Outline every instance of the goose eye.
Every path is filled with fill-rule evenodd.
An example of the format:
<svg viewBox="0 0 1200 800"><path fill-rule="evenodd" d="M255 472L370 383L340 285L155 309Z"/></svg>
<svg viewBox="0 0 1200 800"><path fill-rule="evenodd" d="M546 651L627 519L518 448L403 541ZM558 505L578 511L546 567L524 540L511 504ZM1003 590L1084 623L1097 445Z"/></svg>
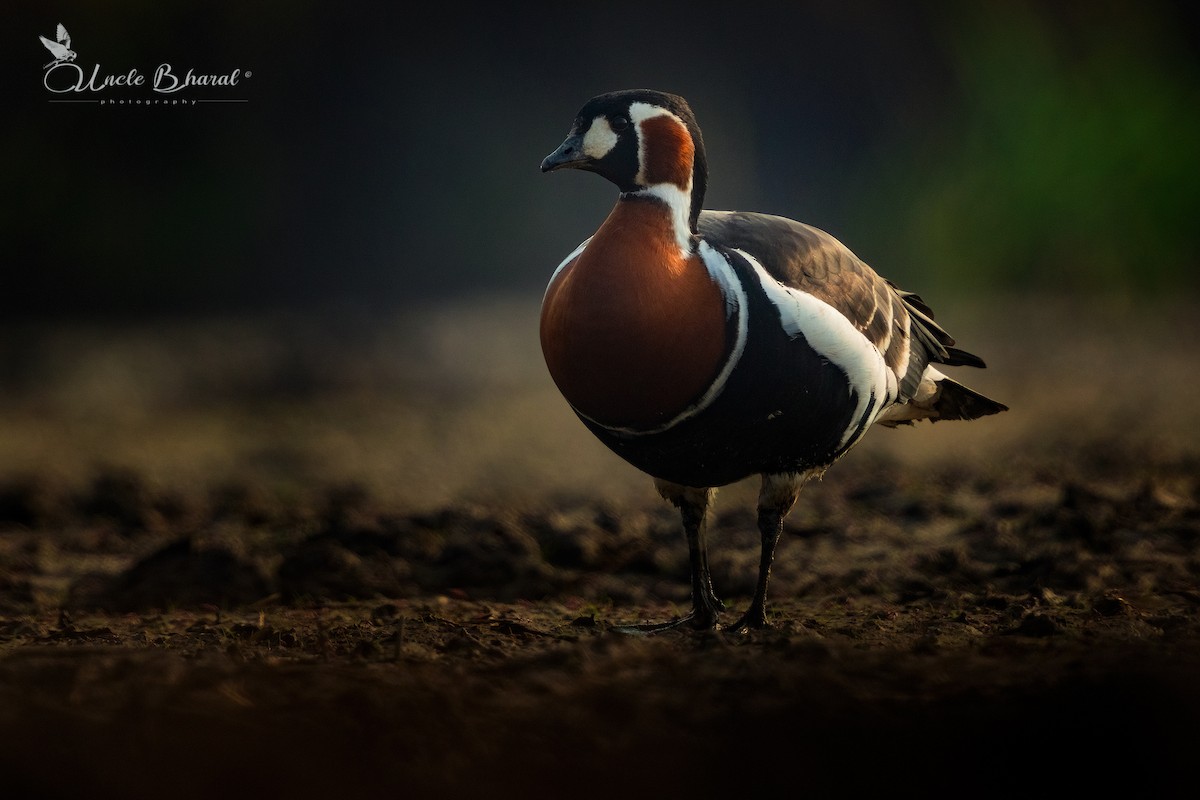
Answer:
<svg viewBox="0 0 1200 800"><path fill-rule="evenodd" d="M616 116L610 120L610 125L613 131L620 132L628 128L630 122L625 116Z"/></svg>

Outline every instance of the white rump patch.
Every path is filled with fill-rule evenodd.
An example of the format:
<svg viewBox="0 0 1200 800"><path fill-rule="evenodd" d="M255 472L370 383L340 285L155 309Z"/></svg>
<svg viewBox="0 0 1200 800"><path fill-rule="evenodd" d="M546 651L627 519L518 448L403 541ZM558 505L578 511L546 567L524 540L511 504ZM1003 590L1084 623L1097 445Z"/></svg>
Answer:
<svg viewBox="0 0 1200 800"><path fill-rule="evenodd" d="M866 413L874 395L877 409L861 430L866 429L882 411L898 397L898 382L895 374L888 368L881 352L838 310L812 295L784 285L769 274L753 256L738 250L753 267L769 300L778 308L783 328L793 338L802 336L817 353L843 371L847 376L850 388L857 396L857 406L851 418L856 423ZM858 426L853 424L843 435L838 447L845 447Z"/></svg>
<svg viewBox="0 0 1200 800"><path fill-rule="evenodd" d="M612 129L608 121L602 114L594 118L582 140L582 151L584 155L594 159L601 159L611 151L618 141L618 135Z"/></svg>
<svg viewBox="0 0 1200 800"><path fill-rule="evenodd" d="M935 405L940 398L942 388L939 382L947 377L930 364L925 370L913 396L906 401L887 408L875 421L886 427L892 427L901 423L937 418Z"/></svg>

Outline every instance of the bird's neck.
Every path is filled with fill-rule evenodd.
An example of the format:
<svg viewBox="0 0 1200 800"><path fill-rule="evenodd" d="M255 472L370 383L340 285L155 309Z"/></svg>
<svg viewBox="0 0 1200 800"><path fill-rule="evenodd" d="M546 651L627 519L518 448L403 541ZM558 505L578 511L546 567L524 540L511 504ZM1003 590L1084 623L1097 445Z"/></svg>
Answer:
<svg viewBox="0 0 1200 800"><path fill-rule="evenodd" d="M688 114L686 119L660 108L639 107L635 103L631 108L631 117L637 121L639 137L638 171L627 194L653 198L667 205L670 210L676 238L685 251L692 252L692 238L697 232L698 218L703 204L707 180L707 160L701 133Z"/></svg>
<svg viewBox="0 0 1200 800"><path fill-rule="evenodd" d="M693 214L694 195L692 183L690 179L685 187L672 183L661 183L621 195L614 213L621 209L623 203L638 202L648 202L660 204L666 207L670 236L677 245L682 255L689 256L695 252L696 225L699 209Z"/></svg>

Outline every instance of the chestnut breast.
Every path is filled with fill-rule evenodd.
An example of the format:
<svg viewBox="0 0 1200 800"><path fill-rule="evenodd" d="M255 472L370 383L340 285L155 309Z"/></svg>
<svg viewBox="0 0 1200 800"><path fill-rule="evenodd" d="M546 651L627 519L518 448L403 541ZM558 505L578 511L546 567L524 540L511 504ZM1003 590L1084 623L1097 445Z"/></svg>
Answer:
<svg viewBox="0 0 1200 800"><path fill-rule="evenodd" d="M717 376L726 355L726 317L724 297L698 256L682 254L673 234L667 207L648 199L622 199L580 255L559 271L546 292L541 315L541 342L549 372L566 399L581 413L602 424L624 427L648 427L667 422L699 399Z"/></svg>

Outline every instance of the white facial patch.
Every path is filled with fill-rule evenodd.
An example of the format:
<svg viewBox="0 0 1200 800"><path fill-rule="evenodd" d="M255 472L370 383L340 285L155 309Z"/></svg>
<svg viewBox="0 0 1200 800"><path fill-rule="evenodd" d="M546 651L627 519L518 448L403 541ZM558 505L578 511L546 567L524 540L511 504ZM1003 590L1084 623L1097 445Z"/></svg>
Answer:
<svg viewBox="0 0 1200 800"><path fill-rule="evenodd" d="M612 129L607 119L602 115L594 118L582 141L582 151L585 156L594 159L601 159L611 151L618 141L618 135Z"/></svg>

